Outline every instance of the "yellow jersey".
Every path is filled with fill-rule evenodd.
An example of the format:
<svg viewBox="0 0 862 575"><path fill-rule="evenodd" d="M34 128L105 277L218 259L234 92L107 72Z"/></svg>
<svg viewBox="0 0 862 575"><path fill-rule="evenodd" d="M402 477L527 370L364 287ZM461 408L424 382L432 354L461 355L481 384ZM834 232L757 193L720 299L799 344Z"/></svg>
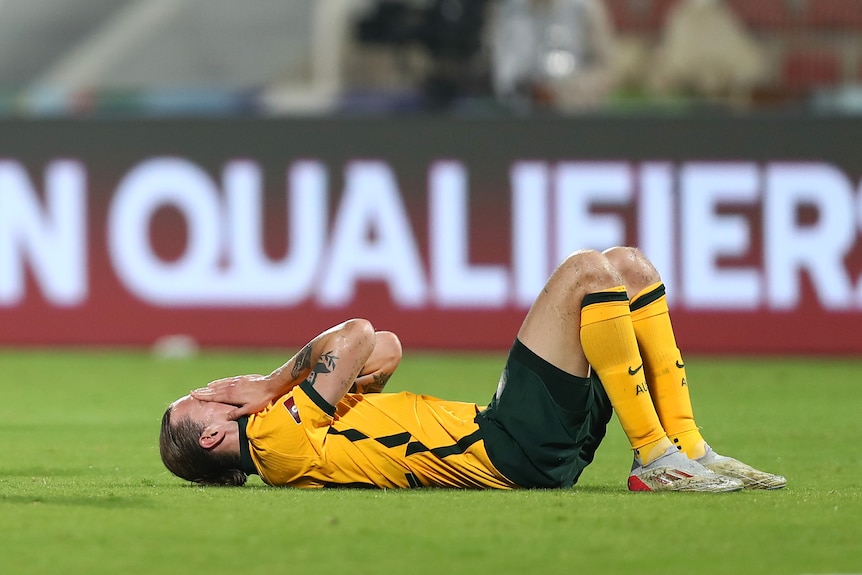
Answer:
<svg viewBox="0 0 862 575"><path fill-rule="evenodd" d="M268 485L313 488L343 485L388 488L404 488L428 486L507 489L518 487L496 469L489 459L479 427L475 421L479 408L476 404L443 400L428 396L410 393L348 394L334 407L328 404L307 381L273 402L262 411L250 416L241 438L241 451L247 449L259 475Z"/></svg>

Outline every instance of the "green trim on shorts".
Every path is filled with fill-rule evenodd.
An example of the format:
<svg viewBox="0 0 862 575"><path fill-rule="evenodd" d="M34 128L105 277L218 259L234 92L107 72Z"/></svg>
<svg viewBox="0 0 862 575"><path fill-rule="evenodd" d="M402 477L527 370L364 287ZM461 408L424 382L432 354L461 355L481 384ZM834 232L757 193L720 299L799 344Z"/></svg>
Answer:
<svg viewBox="0 0 862 575"><path fill-rule="evenodd" d="M509 479L522 487L531 488L571 487L594 456L595 451L603 438L611 415L610 401L597 377L583 378L566 373L537 355L516 339L511 349L496 393L487 407L476 416L476 421L482 431L488 455L495 467Z"/></svg>

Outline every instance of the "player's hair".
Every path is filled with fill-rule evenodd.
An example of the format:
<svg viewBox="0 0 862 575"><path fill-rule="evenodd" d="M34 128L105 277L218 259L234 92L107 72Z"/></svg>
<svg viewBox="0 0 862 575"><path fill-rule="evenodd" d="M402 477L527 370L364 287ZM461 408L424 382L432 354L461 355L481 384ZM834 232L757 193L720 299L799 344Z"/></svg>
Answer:
<svg viewBox="0 0 862 575"><path fill-rule="evenodd" d="M164 413L162 420L159 445L161 458L165 466L178 477L194 482L207 485L241 486L246 482L247 476L241 469L239 454L230 454L214 453L201 447L198 441L204 428L203 424L195 421L188 417L182 417L172 422L172 410L170 406Z"/></svg>

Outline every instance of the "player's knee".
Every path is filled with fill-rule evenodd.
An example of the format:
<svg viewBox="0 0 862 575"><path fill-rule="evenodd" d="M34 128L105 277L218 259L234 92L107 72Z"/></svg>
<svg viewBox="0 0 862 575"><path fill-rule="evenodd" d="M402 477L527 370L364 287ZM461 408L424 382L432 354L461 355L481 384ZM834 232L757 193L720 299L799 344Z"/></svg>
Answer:
<svg viewBox="0 0 862 575"><path fill-rule="evenodd" d="M395 333L388 331L379 331L375 333L375 349L384 351L384 355L387 360L400 360L402 353L402 346L399 338Z"/></svg>
<svg viewBox="0 0 862 575"><path fill-rule="evenodd" d="M611 264L619 273L623 279L627 288L633 295L648 285L661 281L660 275L652 264L641 251L634 247L618 246L608 249L603 252Z"/></svg>
<svg viewBox="0 0 862 575"><path fill-rule="evenodd" d="M354 318L342 323L343 334L352 340L357 342L366 341L373 345L375 338L375 332L373 324L369 320L361 318Z"/></svg>
<svg viewBox="0 0 862 575"><path fill-rule="evenodd" d="M561 263L556 272L568 283L579 286L587 293L601 290L620 285L622 281L620 275L605 255L595 250L580 250L571 254Z"/></svg>
<svg viewBox="0 0 862 575"><path fill-rule="evenodd" d="M641 252L636 247L628 246L614 246L604 250L602 253L607 257L613 261L620 258L635 257Z"/></svg>

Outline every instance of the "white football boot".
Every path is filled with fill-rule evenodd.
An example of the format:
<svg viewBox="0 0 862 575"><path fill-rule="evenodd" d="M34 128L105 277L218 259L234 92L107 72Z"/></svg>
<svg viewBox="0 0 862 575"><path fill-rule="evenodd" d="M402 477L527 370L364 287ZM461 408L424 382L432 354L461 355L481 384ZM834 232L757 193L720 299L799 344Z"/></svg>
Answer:
<svg viewBox="0 0 862 575"><path fill-rule="evenodd" d="M780 489L786 486L786 477L758 470L731 457L719 455L707 443L705 455L695 460L712 471L723 476L740 480L746 489L758 489L771 490Z"/></svg>
<svg viewBox="0 0 862 575"><path fill-rule="evenodd" d="M628 490L633 491L668 491L691 492L728 492L742 490L744 481L735 478L717 474L700 463L690 459L675 447L671 446L662 456L646 465L641 465L636 459L628 478Z"/></svg>

